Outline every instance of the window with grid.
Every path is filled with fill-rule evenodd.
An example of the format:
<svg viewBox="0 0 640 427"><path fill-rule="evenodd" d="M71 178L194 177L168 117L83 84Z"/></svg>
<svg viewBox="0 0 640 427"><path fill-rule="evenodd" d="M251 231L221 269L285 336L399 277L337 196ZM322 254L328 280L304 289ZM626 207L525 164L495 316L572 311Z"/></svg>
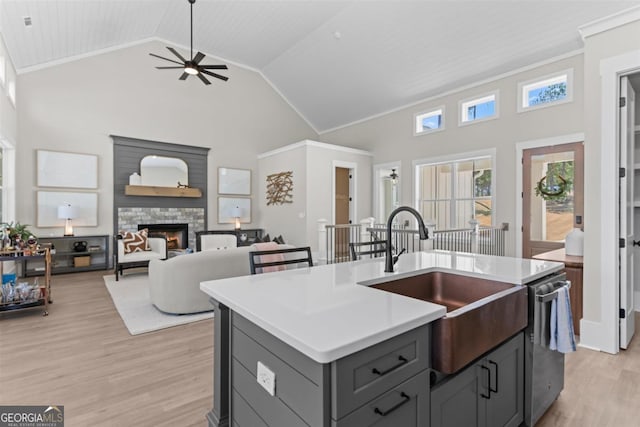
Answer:
<svg viewBox="0 0 640 427"><path fill-rule="evenodd" d="M438 230L465 228L469 228L469 220L476 219L480 225L491 226L493 217L492 213L493 199L493 160L491 156L440 163L422 164L416 166L417 182L417 207L423 218L433 220Z"/></svg>

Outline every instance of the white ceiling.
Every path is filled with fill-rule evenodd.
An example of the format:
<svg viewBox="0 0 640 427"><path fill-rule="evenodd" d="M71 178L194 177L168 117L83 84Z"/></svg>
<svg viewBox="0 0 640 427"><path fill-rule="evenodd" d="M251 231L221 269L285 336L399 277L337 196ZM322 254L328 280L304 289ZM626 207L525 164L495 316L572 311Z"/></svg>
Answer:
<svg viewBox="0 0 640 427"><path fill-rule="evenodd" d="M246 1L198 0L194 6L194 49L259 70L307 120L317 130L321 132L401 107L440 93L582 48L583 44L577 30L583 24L640 4L640 1L515 0L489 1L415 1L392 0L366 1L274 0ZM0 28L16 68L21 72L53 62L154 37L182 46L189 46L189 5L187 0L0 0ZM26 28L23 21L25 16L32 17L33 26ZM216 90L214 84L201 90ZM156 53L170 57L169 51Z"/></svg>

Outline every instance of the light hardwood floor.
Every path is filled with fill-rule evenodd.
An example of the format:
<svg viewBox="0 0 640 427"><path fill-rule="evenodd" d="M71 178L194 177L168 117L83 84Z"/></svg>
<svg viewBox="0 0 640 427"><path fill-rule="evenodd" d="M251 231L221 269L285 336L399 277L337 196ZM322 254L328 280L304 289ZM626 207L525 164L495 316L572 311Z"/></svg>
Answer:
<svg viewBox="0 0 640 427"><path fill-rule="evenodd" d="M113 305L102 278L107 271L53 276L53 300L48 317L42 317L38 308L13 313L0 313L0 404L59 404L65 406L66 426L204 426L206 413L212 406L213 336L213 320L207 320L136 336L130 336ZM635 337L630 349L616 356L581 349L567 357L565 387L558 400L541 420L537 426L640 426L640 337ZM640 316L636 315L636 324L640 324Z"/></svg>

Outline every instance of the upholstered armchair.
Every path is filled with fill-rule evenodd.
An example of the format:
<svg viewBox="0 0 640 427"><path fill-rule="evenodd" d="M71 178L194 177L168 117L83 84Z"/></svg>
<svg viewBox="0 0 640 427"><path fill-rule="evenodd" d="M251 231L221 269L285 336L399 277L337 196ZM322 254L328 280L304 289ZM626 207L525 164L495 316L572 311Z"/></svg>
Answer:
<svg viewBox="0 0 640 427"><path fill-rule="evenodd" d="M123 269L142 267L147 267L151 259L167 259L167 244L166 237L162 235L151 235L147 237L145 233L137 232L139 233L125 233L125 235L120 234L116 236L115 272L116 282L123 273Z"/></svg>
<svg viewBox="0 0 640 427"><path fill-rule="evenodd" d="M202 234L198 236L199 242L199 247L201 251L210 250L217 250L235 248L237 247L237 238L235 234Z"/></svg>

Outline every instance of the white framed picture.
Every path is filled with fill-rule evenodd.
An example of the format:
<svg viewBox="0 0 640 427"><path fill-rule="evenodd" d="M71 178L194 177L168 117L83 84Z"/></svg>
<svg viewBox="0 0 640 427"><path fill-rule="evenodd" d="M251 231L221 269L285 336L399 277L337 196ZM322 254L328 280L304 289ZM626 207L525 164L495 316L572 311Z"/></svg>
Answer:
<svg viewBox="0 0 640 427"><path fill-rule="evenodd" d="M218 197L218 223L222 224L227 223L235 223L236 218L240 218L240 223L251 223L251 198L222 197Z"/></svg>
<svg viewBox="0 0 640 427"><path fill-rule="evenodd" d="M251 170L220 167L218 170L218 193L220 194L251 195Z"/></svg>
<svg viewBox="0 0 640 427"><path fill-rule="evenodd" d="M58 207L69 205L75 210L75 218L71 218L73 227L92 226L97 226L98 200L98 193L78 192L37 191L37 227L59 227L64 226L66 220L58 217Z"/></svg>
<svg viewBox="0 0 640 427"><path fill-rule="evenodd" d="M37 150L37 186L42 187L57 187L87 189L98 189L98 156L90 154L73 153L44 150Z"/></svg>

